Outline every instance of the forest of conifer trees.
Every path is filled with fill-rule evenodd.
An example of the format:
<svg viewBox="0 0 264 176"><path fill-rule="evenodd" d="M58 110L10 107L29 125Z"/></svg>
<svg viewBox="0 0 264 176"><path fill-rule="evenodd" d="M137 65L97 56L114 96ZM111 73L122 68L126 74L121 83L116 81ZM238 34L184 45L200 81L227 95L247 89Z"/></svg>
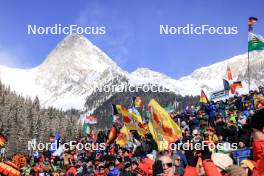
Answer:
<svg viewBox="0 0 264 176"><path fill-rule="evenodd" d="M16 153L23 153L27 154L28 146L28 141L34 139L38 142L43 142L45 143L49 141L49 136L57 131L58 131L61 139L64 140L72 140L79 136L82 131L81 124L78 122L79 116L78 112L74 110L70 110L66 112L59 110L55 109L51 107L45 109L39 106L41 105L37 96L33 101L29 98L25 98L10 90L10 88L5 86L0 82L0 133L7 137L8 141L6 145L6 152L9 156Z"/></svg>

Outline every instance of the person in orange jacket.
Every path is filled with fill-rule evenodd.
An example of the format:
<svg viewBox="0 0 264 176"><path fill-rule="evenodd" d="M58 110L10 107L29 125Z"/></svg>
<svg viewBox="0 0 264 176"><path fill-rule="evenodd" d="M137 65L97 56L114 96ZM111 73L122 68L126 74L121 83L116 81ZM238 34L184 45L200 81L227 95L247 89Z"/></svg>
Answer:
<svg viewBox="0 0 264 176"><path fill-rule="evenodd" d="M253 143L252 142L253 150L253 158L256 163L256 164L253 170L253 176L264 176L264 109L259 109L261 110L256 111L254 115L249 119L249 122L247 126L245 127L248 127L253 130L252 131Z"/></svg>

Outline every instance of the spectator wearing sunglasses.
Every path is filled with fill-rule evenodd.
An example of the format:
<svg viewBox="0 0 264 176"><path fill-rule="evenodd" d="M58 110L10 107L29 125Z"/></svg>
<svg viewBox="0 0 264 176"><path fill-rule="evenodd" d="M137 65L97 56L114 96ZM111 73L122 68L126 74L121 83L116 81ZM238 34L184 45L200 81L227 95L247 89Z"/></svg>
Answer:
<svg viewBox="0 0 264 176"><path fill-rule="evenodd" d="M175 155L174 157L175 165L175 173L179 175L180 176L184 175L184 167L181 166L181 157L179 155Z"/></svg>
<svg viewBox="0 0 264 176"><path fill-rule="evenodd" d="M164 155L160 157L159 160L161 161L163 172L163 176L173 176L178 175L175 172L175 164L171 157L167 155Z"/></svg>

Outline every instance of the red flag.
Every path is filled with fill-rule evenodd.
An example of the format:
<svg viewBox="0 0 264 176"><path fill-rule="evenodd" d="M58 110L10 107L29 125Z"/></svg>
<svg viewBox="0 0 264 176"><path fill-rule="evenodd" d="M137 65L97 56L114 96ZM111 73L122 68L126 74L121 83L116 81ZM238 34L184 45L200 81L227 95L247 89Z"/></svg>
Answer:
<svg viewBox="0 0 264 176"><path fill-rule="evenodd" d="M236 86L233 84L230 85L230 90L233 95L236 91Z"/></svg>
<svg viewBox="0 0 264 176"><path fill-rule="evenodd" d="M228 78L229 82L231 80L233 80L232 75L232 73L230 68L229 65L227 69L228 73Z"/></svg>

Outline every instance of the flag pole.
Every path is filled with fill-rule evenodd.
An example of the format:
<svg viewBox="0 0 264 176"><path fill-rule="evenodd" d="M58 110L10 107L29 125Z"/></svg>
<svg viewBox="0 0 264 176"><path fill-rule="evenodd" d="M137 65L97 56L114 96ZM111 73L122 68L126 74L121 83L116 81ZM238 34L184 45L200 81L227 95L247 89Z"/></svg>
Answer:
<svg viewBox="0 0 264 176"><path fill-rule="evenodd" d="M254 17L249 17L248 22L248 38L251 31L252 33L253 29L253 24L257 22L258 20L258 18ZM249 89L248 91L250 92L250 57L249 44L249 40L248 43L248 69L247 67L248 71L248 84L249 86L248 90Z"/></svg>
<svg viewBox="0 0 264 176"><path fill-rule="evenodd" d="M248 82L249 88L248 86L248 91L250 94L250 58L249 60L250 56L249 51L248 49L248 69L247 67L248 71Z"/></svg>

